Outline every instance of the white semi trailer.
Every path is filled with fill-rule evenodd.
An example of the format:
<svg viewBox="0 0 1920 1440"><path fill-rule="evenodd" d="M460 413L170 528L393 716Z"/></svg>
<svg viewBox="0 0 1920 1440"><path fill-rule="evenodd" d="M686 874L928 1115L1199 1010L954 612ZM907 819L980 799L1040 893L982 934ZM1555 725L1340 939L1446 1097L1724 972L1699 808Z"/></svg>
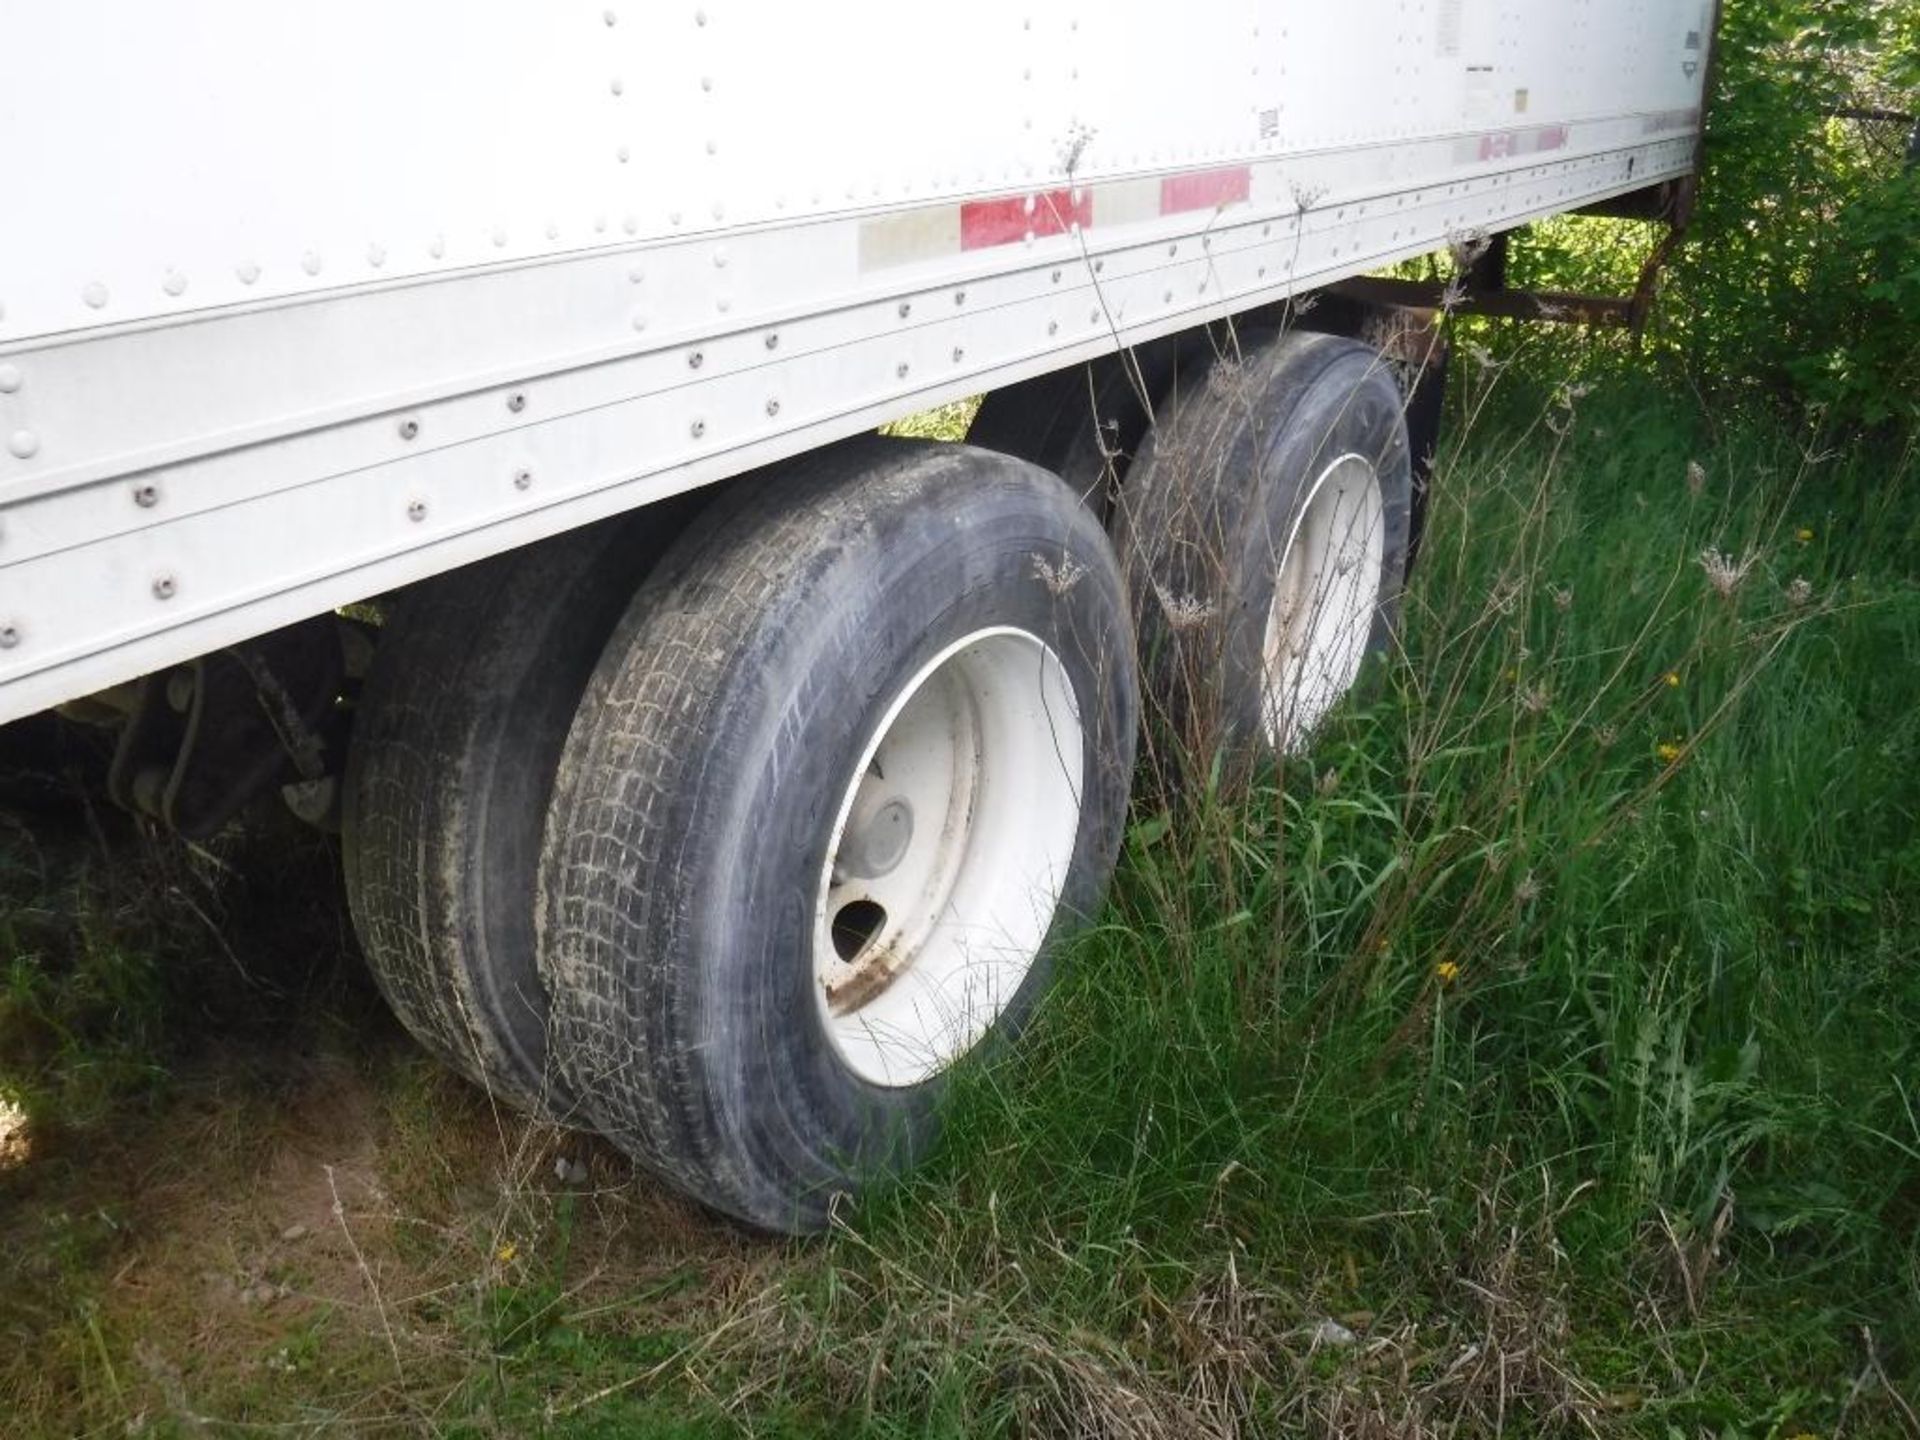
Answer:
<svg viewBox="0 0 1920 1440"><path fill-rule="evenodd" d="M816 1228L836 1196L918 1152L948 1067L990 1034L1014 1033L1044 988L1049 938L1095 903L1118 851L1142 701L1240 748L1298 748L1388 631L1414 531L1423 420L1350 297L1290 326L1294 300L1396 261L1577 208L1669 198L1694 167L1712 22L1708 0L1105 0L1105 4L570 0L261 5L244 0L0 0L0 721L52 709L119 727L112 786L122 803L190 836L208 833L264 788L343 826L349 897L370 965L403 1021L452 1065L526 1108L601 1131L695 1197L763 1227ZM990 391L968 446L875 438L881 422Z"/></svg>

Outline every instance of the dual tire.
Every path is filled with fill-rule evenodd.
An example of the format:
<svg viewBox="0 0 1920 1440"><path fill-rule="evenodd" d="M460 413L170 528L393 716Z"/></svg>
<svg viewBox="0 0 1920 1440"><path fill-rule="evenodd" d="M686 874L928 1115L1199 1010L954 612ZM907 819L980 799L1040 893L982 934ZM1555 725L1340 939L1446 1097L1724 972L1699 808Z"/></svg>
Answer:
<svg viewBox="0 0 1920 1440"><path fill-rule="evenodd" d="M1403 396L1394 374L1377 351L1348 338L1310 332L1254 334L1166 407L1144 439L1119 496L1112 527L1133 599L1149 693L1182 765L1213 767L1219 756L1242 775L1266 757L1304 752L1334 706L1354 688L1369 657L1387 649L1397 623L1411 535L1412 470Z"/></svg>
<svg viewBox="0 0 1920 1440"><path fill-rule="evenodd" d="M549 794L578 701L609 635L665 546L669 517L643 513L613 525L590 527L447 574L405 593L389 610L372 671L360 699L343 796L343 860L349 900L362 946L389 1005L423 1045L458 1072L521 1108L566 1121L575 1117L577 1104L548 1043L549 1009L535 959L533 884Z"/></svg>
<svg viewBox="0 0 1920 1440"><path fill-rule="evenodd" d="M403 1021L445 1061L521 1108L602 1132L667 1181L714 1208L766 1229L803 1233L826 1225L838 1198L924 1154L953 1064L1019 1033L1045 988L1059 938L1096 909L1122 838L1139 721L1141 656L1157 708L1198 714L1204 693L1228 690L1235 734L1283 749L1293 735L1271 694L1287 558L1318 525L1368 568L1342 605L1366 605L1366 644L1380 639L1405 546L1388 392L1332 399L1337 387L1373 384L1350 345L1299 347L1270 343L1233 390L1214 381L1162 394L1158 424L1090 437L1058 421L1031 429L1084 489L1093 455L1120 485L1110 517L1120 554L1075 486L1033 463L974 447L873 439L831 449L734 484L690 519L651 511L456 573L406 597L389 624L365 698L348 779L345 855L351 905L373 971ZM1211 596L1203 625L1172 624L1166 594Z"/></svg>
<svg viewBox="0 0 1920 1440"><path fill-rule="evenodd" d="M1056 477L1017 460L964 447L875 440L832 450L733 486L678 536L616 619L599 629L596 659L572 689L566 732L515 722L484 702L487 725L422 724L451 673L475 678L493 647L432 628L460 657L416 673L413 643L383 650L370 749L350 781L348 873L356 921L376 975L409 1028L477 1081L550 1115L600 1130L658 1174L709 1205L769 1230L813 1231L864 1178L911 1164L931 1140L937 1099L954 1060L1019 1031L1046 985L1051 949L1063 930L1095 909L1121 842L1138 717L1135 654L1116 561L1098 523ZM475 819L445 813L455 776L500 772L548 782L546 803L515 808L542 821L535 856L514 837L488 855L514 881L460 893L476 926L449 925L446 877L469 847L490 848ZM515 978L505 1005L476 1006L480 972ZM461 594L518 592L517 576L494 572ZM427 632L404 611L392 640ZM423 829L441 841L407 847Z"/></svg>
<svg viewBox="0 0 1920 1440"><path fill-rule="evenodd" d="M1101 497L1131 599L1151 729L1171 741L1165 778L1248 773L1261 762L1305 749L1333 706L1359 682L1364 663L1391 643L1412 540L1413 481L1405 399L1395 372L1377 350L1328 333L1255 330L1167 342L1129 356L1046 377L987 400L968 438L1057 469L1088 497Z"/></svg>

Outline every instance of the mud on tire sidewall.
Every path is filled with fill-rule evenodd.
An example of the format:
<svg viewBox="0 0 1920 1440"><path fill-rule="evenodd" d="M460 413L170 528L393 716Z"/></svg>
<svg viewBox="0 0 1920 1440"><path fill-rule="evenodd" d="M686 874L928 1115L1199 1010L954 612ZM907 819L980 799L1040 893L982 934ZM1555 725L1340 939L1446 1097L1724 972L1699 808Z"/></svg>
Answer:
<svg viewBox="0 0 1920 1440"><path fill-rule="evenodd" d="M838 806L868 738L906 681L952 642L987 627L1014 626L1044 640L1059 658L1076 696L1085 737L1081 820L1058 914L1043 949L983 1043L999 1043L1020 1028L1048 983L1053 941L1099 902L1123 829L1136 714L1130 635L1114 566L1095 521L1054 478L1022 463L956 447L911 447L874 473L836 474L830 463L786 478L780 491L739 495L670 558L611 643L568 747L549 835L544 946L568 1071L593 1118L631 1152L704 1201L763 1228L805 1232L826 1223L834 1198L865 1177L911 1163L929 1143L945 1072L913 1086L877 1087L852 1072L829 1037L814 994L814 905ZM678 653L670 634L690 610L727 609L714 590L749 572L758 581L714 637L728 654L668 688L704 712L678 734L703 737L673 778L635 748L634 706L665 698L650 658ZM658 783L644 816L619 796L636 778ZM727 529L745 523L761 542L729 546ZM641 747L669 737L639 721ZM623 879L637 906L611 903Z"/></svg>

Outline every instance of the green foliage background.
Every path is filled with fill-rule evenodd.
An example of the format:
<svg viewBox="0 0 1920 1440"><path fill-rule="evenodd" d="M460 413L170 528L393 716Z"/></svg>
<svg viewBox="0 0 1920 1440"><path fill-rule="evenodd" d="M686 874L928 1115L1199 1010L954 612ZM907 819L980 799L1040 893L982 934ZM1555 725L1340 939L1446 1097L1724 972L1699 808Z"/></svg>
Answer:
<svg viewBox="0 0 1920 1440"><path fill-rule="evenodd" d="M1906 428L1920 416L1920 166L1905 156L1908 124L1838 117L1844 109L1920 113L1920 5L1911 0L1726 0L1719 33L1698 200L1687 236L1668 268L1647 347L1717 403L1755 397L1822 411L1840 425ZM1515 252L1515 284L1624 292L1657 233L1645 223L1563 219L1534 229Z"/></svg>

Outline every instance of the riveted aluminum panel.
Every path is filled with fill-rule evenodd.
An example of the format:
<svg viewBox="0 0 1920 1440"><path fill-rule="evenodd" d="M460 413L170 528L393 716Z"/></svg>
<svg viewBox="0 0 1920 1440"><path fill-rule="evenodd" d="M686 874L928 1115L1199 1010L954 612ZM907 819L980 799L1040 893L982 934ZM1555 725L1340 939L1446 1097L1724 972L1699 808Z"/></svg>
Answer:
<svg viewBox="0 0 1920 1440"><path fill-rule="evenodd" d="M1692 165L1707 17L1702 0L1418 0L1333 7L1297 0L1027 6L984 0L937 28L913 7L854 0L806 7L742 0L688 6L345 1L284 11L230 0L0 0L0 132L8 135L9 212L0 228L0 719L13 717L307 615L967 393L1419 253L1468 228L1501 228L1686 172Z"/></svg>

